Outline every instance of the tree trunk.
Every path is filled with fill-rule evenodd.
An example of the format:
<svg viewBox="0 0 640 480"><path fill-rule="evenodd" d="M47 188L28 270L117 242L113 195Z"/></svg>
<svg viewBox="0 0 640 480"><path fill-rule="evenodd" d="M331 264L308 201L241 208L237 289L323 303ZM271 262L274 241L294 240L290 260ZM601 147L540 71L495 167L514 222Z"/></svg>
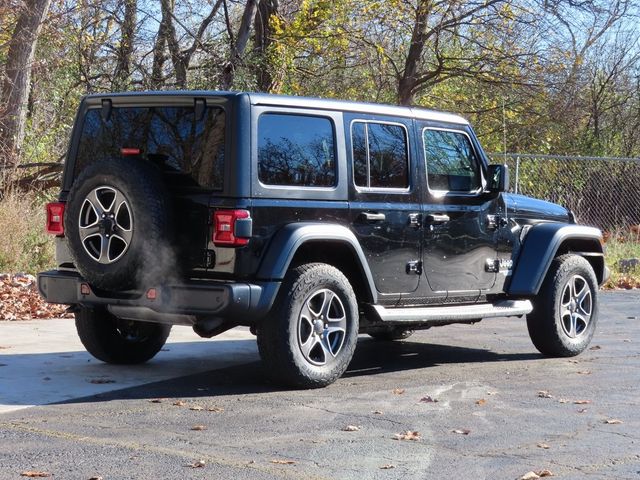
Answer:
<svg viewBox="0 0 640 480"><path fill-rule="evenodd" d="M131 71L131 59L133 51L136 25L137 11L137 0L123 0L124 6L124 16L121 27L121 40L117 55L117 62L112 83L112 90L128 90Z"/></svg>
<svg viewBox="0 0 640 480"><path fill-rule="evenodd" d="M398 91L397 96L399 104L408 106L413 104L418 70L424 48L426 37L426 32L428 16L431 6L429 1L419 1L416 13L416 18L412 34L411 41L404 68L398 82Z"/></svg>
<svg viewBox="0 0 640 480"><path fill-rule="evenodd" d="M270 92L274 90L274 81L271 63L268 56L273 34L271 19L278 11L278 0L260 0L258 5L254 23L255 35L255 50L259 56L258 64L256 68L256 78L259 91Z"/></svg>
<svg viewBox="0 0 640 480"><path fill-rule="evenodd" d="M228 90L232 87L236 68L243 56L250 36L251 26L252 21L255 15L257 4L257 0L247 0L236 38L231 47L231 56L224 68L222 74L221 86L222 90ZM229 24L228 31L231 31Z"/></svg>
<svg viewBox="0 0 640 480"><path fill-rule="evenodd" d="M28 101L31 84L31 74L37 40L44 20L47 14L51 0L27 0L19 17L10 41L2 90L2 105L0 109L0 154L2 158L0 164L5 165L17 162L24 138Z"/></svg>

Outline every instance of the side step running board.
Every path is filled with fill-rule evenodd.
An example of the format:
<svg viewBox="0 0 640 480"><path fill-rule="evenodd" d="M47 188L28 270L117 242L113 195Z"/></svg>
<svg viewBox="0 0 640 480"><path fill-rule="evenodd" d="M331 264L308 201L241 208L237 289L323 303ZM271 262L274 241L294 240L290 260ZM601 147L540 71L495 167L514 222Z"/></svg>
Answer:
<svg viewBox="0 0 640 480"><path fill-rule="evenodd" d="M497 317L519 316L527 314L534 310L530 300L503 300L492 303L488 303L469 305L463 305L428 307L418 307L388 308L378 305L372 305L382 322L389 323L432 323L436 324L463 321L478 320L486 318Z"/></svg>

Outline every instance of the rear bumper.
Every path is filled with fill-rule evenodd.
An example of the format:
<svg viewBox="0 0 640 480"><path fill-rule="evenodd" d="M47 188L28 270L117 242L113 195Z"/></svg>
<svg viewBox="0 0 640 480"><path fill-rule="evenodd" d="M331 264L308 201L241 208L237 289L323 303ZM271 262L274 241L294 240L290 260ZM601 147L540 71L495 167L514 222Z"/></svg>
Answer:
<svg viewBox="0 0 640 480"><path fill-rule="evenodd" d="M193 281L175 285L163 285L154 287L156 291L155 299L147 298L146 292L133 291L119 292L105 292L92 288L78 273L53 270L38 274L38 287L41 295L47 302L71 305L116 307L133 307L163 314L185 315L233 320L239 324L251 325L264 316L270 309L280 284L279 282L248 283L203 281Z"/></svg>

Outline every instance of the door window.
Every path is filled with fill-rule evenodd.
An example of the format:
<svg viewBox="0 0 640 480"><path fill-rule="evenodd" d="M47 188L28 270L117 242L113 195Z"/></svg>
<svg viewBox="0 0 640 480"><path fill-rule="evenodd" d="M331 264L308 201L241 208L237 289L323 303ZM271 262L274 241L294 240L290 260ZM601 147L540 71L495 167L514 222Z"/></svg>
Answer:
<svg viewBox="0 0 640 480"><path fill-rule="evenodd" d="M404 125L369 122L353 122L352 129L353 166L355 185L362 188L385 189L405 189L409 186L408 175L408 159L407 136Z"/></svg>
<svg viewBox="0 0 640 480"><path fill-rule="evenodd" d="M479 172L479 163L468 136L462 132L432 129L424 129L423 134L428 185L431 190L462 192L469 193L477 190L482 186Z"/></svg>
<svg viewBox="0 0 640 480"><path fill-rule="evenodd" d="M331 187L336 185L337 178L335 160L335 136L332 122L329 118L304 115L278 114L267 113L260 116L258 123L258 178L264 184L284 186L319 187Z"/></svg>

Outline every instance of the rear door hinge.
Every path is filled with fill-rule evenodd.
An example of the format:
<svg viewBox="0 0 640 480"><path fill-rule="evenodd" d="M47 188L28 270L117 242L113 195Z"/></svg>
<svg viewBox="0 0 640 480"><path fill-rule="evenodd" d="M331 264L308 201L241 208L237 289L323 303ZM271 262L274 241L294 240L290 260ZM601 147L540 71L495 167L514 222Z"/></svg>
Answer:
<svg viewBox="0 0 640 480"><path fill-rule="evenodd" d="M409 274L415 274L420 275L422 272L422 262L420 261L412 261L407 263L406 268L406 273Z"/></svg>

